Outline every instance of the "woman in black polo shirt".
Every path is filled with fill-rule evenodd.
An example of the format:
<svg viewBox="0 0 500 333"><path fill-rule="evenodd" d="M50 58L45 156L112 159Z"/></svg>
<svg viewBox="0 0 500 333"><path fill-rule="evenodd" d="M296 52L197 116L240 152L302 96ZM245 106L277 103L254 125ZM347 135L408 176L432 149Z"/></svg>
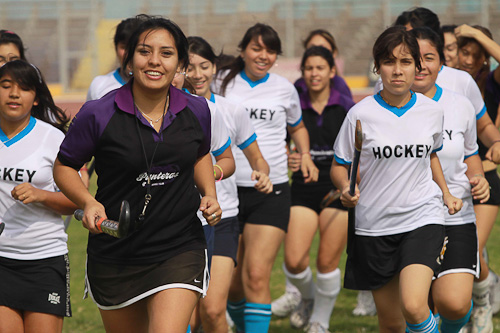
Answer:
<svg viewBox="0 0 500 333"><path fill-rule="evenodd" d="M98 100L87 102L76 116L60 149L55 170L56 181L64 193L84 210L83 224L90 231L87 251L86 288L99 308L106 332L138 332L164 330L175 332L186 331L191 313L200 295L206 292L208 281L205 237L196 212L200 209L210 225L220 221L221 212L216 197L212 163L209 155L210 143L210 113L205 99L186 94L171 86L172 80L188 62L188 42L179 27L167 19L150 17L139 26L129 40L123 66L132 77L129 83ZM118 239L99 232L95 224L96 217L118 220L121 200L130 202L133 231L126 237ZM77 170L95 155L98 187L95 199L88 193L78 176Z"/></svg>

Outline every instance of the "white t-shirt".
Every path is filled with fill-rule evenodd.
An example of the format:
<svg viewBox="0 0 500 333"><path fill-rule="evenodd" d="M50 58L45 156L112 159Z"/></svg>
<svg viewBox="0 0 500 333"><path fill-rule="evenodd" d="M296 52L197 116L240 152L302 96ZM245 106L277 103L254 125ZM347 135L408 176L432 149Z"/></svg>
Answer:
<svg viewBox="0 0 500 333"><path fill-rule="evenodd" d="M470 74L464 71L445 66L442 66L436 80L436 84L445 89L447 89L462 95L468 98L472 104L475 110L476 120L480 119L486 112L486 107L478 86ZM374 92L377 93L384 88L381 79L379 78L374 87Z"/></svg>
<svg viewBox="0 0 500 333"><path fill-rule="evenodd" d="M38 119L32 117L27 127L14 137L9 140L0 129L0 221L5 223L5 228L0 237L0 257L22 260L36 260L67 254L67 236L61 216L39 203L24 204L11 196L11 192L17 185L28 182L36 188L53 192L58 191L53 178L53 167L60 145L64 138L64 134L53 126Z"/></svg>
<svg viewBox="0 0 500 333"><path fill-rule="evenodd" d="M109 92L113 90L117 89L124 85L127 82L120 76L120 68L116 69L116 70L106 74L95 77L92 81L88 90L86 101L98 99L105 95Z"/></svg>
<svg viewBox="0 0 500 333"><path fill-rule="evenodd" d="M475 222L475 215L472 202L471 187L467 175L466 177L467 166L463 160L478 153L475 112L474 108L470 101L465 97L447 89L443 89L437 86L437 90L433 100L437 101L444 111L443 144L443 149L437 153L439 158L448 187L452 195L463 200L464 207L456 214L450 215L445 207L445 223L448 225L456 225Z"/></svg>
<svg viewBox="0 0 500 333"><path fill-rule="evenodd" d="M270 168L270 179L274 185L289 182L288 174L286 148L286 141L287 126L297 126L302 119L299 96L294 86L286 79L274 73L268 73L264 78L254 82L249 79L243 70L228 84L225 95L227 99L246 108L246 112L255 130L259 147ZM250 179L252 168L241 150L236 150L235 155L236 167L236 181L238 186L247 187L253 187L255 182Z"/></svg>
<svg viewBox="0 0 500 333"><path fill-rule="evenodd" d="M350 164L354 156L354 143L356 120L361 120L363 138L359 169L361 181L359 185L361 195L356 210L356 234L370 236L391 235L411 231L428 224L444 224L444 214L441 190L433 180L430 165L430 154L442 148L443 118L443 110L436 102L418 93L414 93L410 101L402 108L391 107L378 95L367 97L350 109L334 144L334 157L339 164Z"/></svg>
<svg viewBox="0 0 500 333"><path fill-rule="evenodd" d="M216 104L208 100L207 101L211 114L211 141L210 152L211 150L213 164L217 163L216 162L215 158L224 152L231 144L231 140L228 133L226 124L222 115L218 110ZM202 212L198 210L197 214L203 225L207 225L206 221L202 214ZM226 212L221 208L223 212L223 217L226 217ZM219 200L219 195L217 190L218 202Z"/></svg>

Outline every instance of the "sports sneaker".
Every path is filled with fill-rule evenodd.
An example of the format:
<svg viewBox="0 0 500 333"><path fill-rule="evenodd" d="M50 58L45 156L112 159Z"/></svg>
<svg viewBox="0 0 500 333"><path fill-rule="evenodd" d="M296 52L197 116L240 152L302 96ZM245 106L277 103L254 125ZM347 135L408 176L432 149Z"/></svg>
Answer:
<svg viewBox="0 0 500 333"><path fill-rule="evenodd" d="M478 306L473 308L471 316L472 326L472 333L492 333L493 331L492 313L492 309L489 304L484 306Z"/></svg>
<svg viewBox="0 0 500 333"><path fill-rule="evenodd" d="M357 305L355 309L352 311L353 315L358 316L371 316L376 315L377 312L373 297L371 291L366 291L362 290L358 292L357 299Z"/></svg>
<svg viewBox="0 0 500 333"><path fill-rule="evenodd" d="M500 279L498 275L491 270L490 269L490 274L491 276L489 288L490 296L490 302L492 309L492 313L493 315L497 314L500 310Z"/></svg>
<svg viewBox="0 0 500 333"><path fill-rule="evenodd" d="M271 308L272 314L281 317L285 317L289 315L296 308L300 302L302 296L298 293L294 293L286 292L281 296L275 300L271 303Z"/></svg>
<svg viewBox="0 0 500 333"><path fill-rule="evenodd" d="M312 322L308 324L305 329L304 332L309 333L330 333L330 331L317 322Z"/></svg>
<svg viewBox="0 0 500 333"><path fill-rule="evenodd" d="M290 319L290 323L292 327L297 329L304 328L308 323L311 316L312 311L314 303L314 299L302 299L296 309L291 312Z"/></svg>

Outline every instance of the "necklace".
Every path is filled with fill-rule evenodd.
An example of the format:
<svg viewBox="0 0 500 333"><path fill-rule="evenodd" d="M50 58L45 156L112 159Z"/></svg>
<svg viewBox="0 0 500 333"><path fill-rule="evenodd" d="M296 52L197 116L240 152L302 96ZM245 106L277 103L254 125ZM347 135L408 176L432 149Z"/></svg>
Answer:
<svg viewBox="0 0 500 333"><path fill-rule="evenodd" d="M410 89L410 96L409 100L402 104L404 105L401 106L397 106L390 103L382 96L381 92L378 93L379 95L385 103L387 103L389 106L398 108L399 109L400 109L405 106L412 97L413 95L413 93Z"/></svg>
<svg viewBox="0 0 500 333"><path fill-rule="evenodd" d="M168 104L169 96L167 96L167 101L166 99L165 107L161 116L155 120L146 114L141 110L139 108L137 105L135 105L136 107L139 111L148 121L153 128L154 126L154 124L158 123L164 116L166 111L166 107Z"/></svg>

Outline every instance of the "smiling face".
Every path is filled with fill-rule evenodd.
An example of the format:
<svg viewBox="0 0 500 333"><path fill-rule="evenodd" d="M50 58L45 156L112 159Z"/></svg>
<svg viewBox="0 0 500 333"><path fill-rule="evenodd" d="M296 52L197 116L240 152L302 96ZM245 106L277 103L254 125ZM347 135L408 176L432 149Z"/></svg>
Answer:
<svg viewBox="0 0 500 333"><path fill-rule="evenodd" d="M134 77L134 90L137 89L147 92L162 92L168 89L177 71L179 71L179 65L178 54L174 39L170 33L164 29L159 29L155 30L149 30L142 33L139 38L139 41L135 49L130 67Z"/></svg>
<svg viewBox="0 0 500 333"><path fill-rule="evenodd" d="M334 77L335 73L335 67L330 68L329 64L323 57L319 56L311 56L306 59L303 69L303 77L307 86L308 90L314 92L321 92L326 89L330 90L330 80Z"/></svg>
<svg viewBox="0 0 500 333"><path fill-rule="evenodd" d="M189 54L190 59L190 63L188 67L187 74L187 79L193 86L196 91L196 94L202 96L209 99L211 95L210 87L213 77L216 72L216 66L210 61L194 53Z"/></svg>
<svg viewBox="0 0 500 333"><path fill-rule="evenodd" d="M29 121L32 107L39 104L36 100L36 94L34 90L24 88L18 85L9 75L4 75L0 80L0 124L4 125L13 126L20 128L23 128Z"/></svg>
<svg viewBox="0 0 500 333"><path fill-rule="evenodd" d="M457 39L454 33L448 32L444 34L444 52L446 65L453 68L458 68L458 54Z"/></svg>
<svg viewBox="0 0 500 333"><path fill-rule="evenodd" d="M480 70L482 66L486 59L478 43L473 41L468 43L459 49L458 54L459 69L466 71L474 77Z"/></svg>
<svg viewBox="0 0 500 333"><path fill-rule="evenodd" d="M270 69L274 64L277 58L277 52L269 49L266 46L263 42L261 36L253 38L247 46L241 53L241 56L245 64L244 70L247 75L252 81L256 81L260 79L264 78Z"/></svg>
<svg viewBox="0 0 500 333"><path fill-rule="evenodd" d="M428 40L422 39L418 39L419 46L420 50L421 60L421 69L415 76L415 80L411 88L416 91L424 94L433 89L440 69L442 64L437 50L435 46Z"/></svg>
<svg viewBox="0 0 500 333"><path fill-rule="evenodd" d="M11 43L8 43L4 44L0 44L0 66L4 65L7 62L21 59L21 56L19 50L15 44Z"/></svg>
<svg viewBox="0 0 500 333"><path fill-rule="evenodd" d="M397 96L401 96L407 94L415 79L416 67L415 62L412 56L408 51L405 45L401 44L394 48L392 57L380 60L380 66L377 71L380 74L385 92L385 96L390 98L390 95Z"/></svg>

